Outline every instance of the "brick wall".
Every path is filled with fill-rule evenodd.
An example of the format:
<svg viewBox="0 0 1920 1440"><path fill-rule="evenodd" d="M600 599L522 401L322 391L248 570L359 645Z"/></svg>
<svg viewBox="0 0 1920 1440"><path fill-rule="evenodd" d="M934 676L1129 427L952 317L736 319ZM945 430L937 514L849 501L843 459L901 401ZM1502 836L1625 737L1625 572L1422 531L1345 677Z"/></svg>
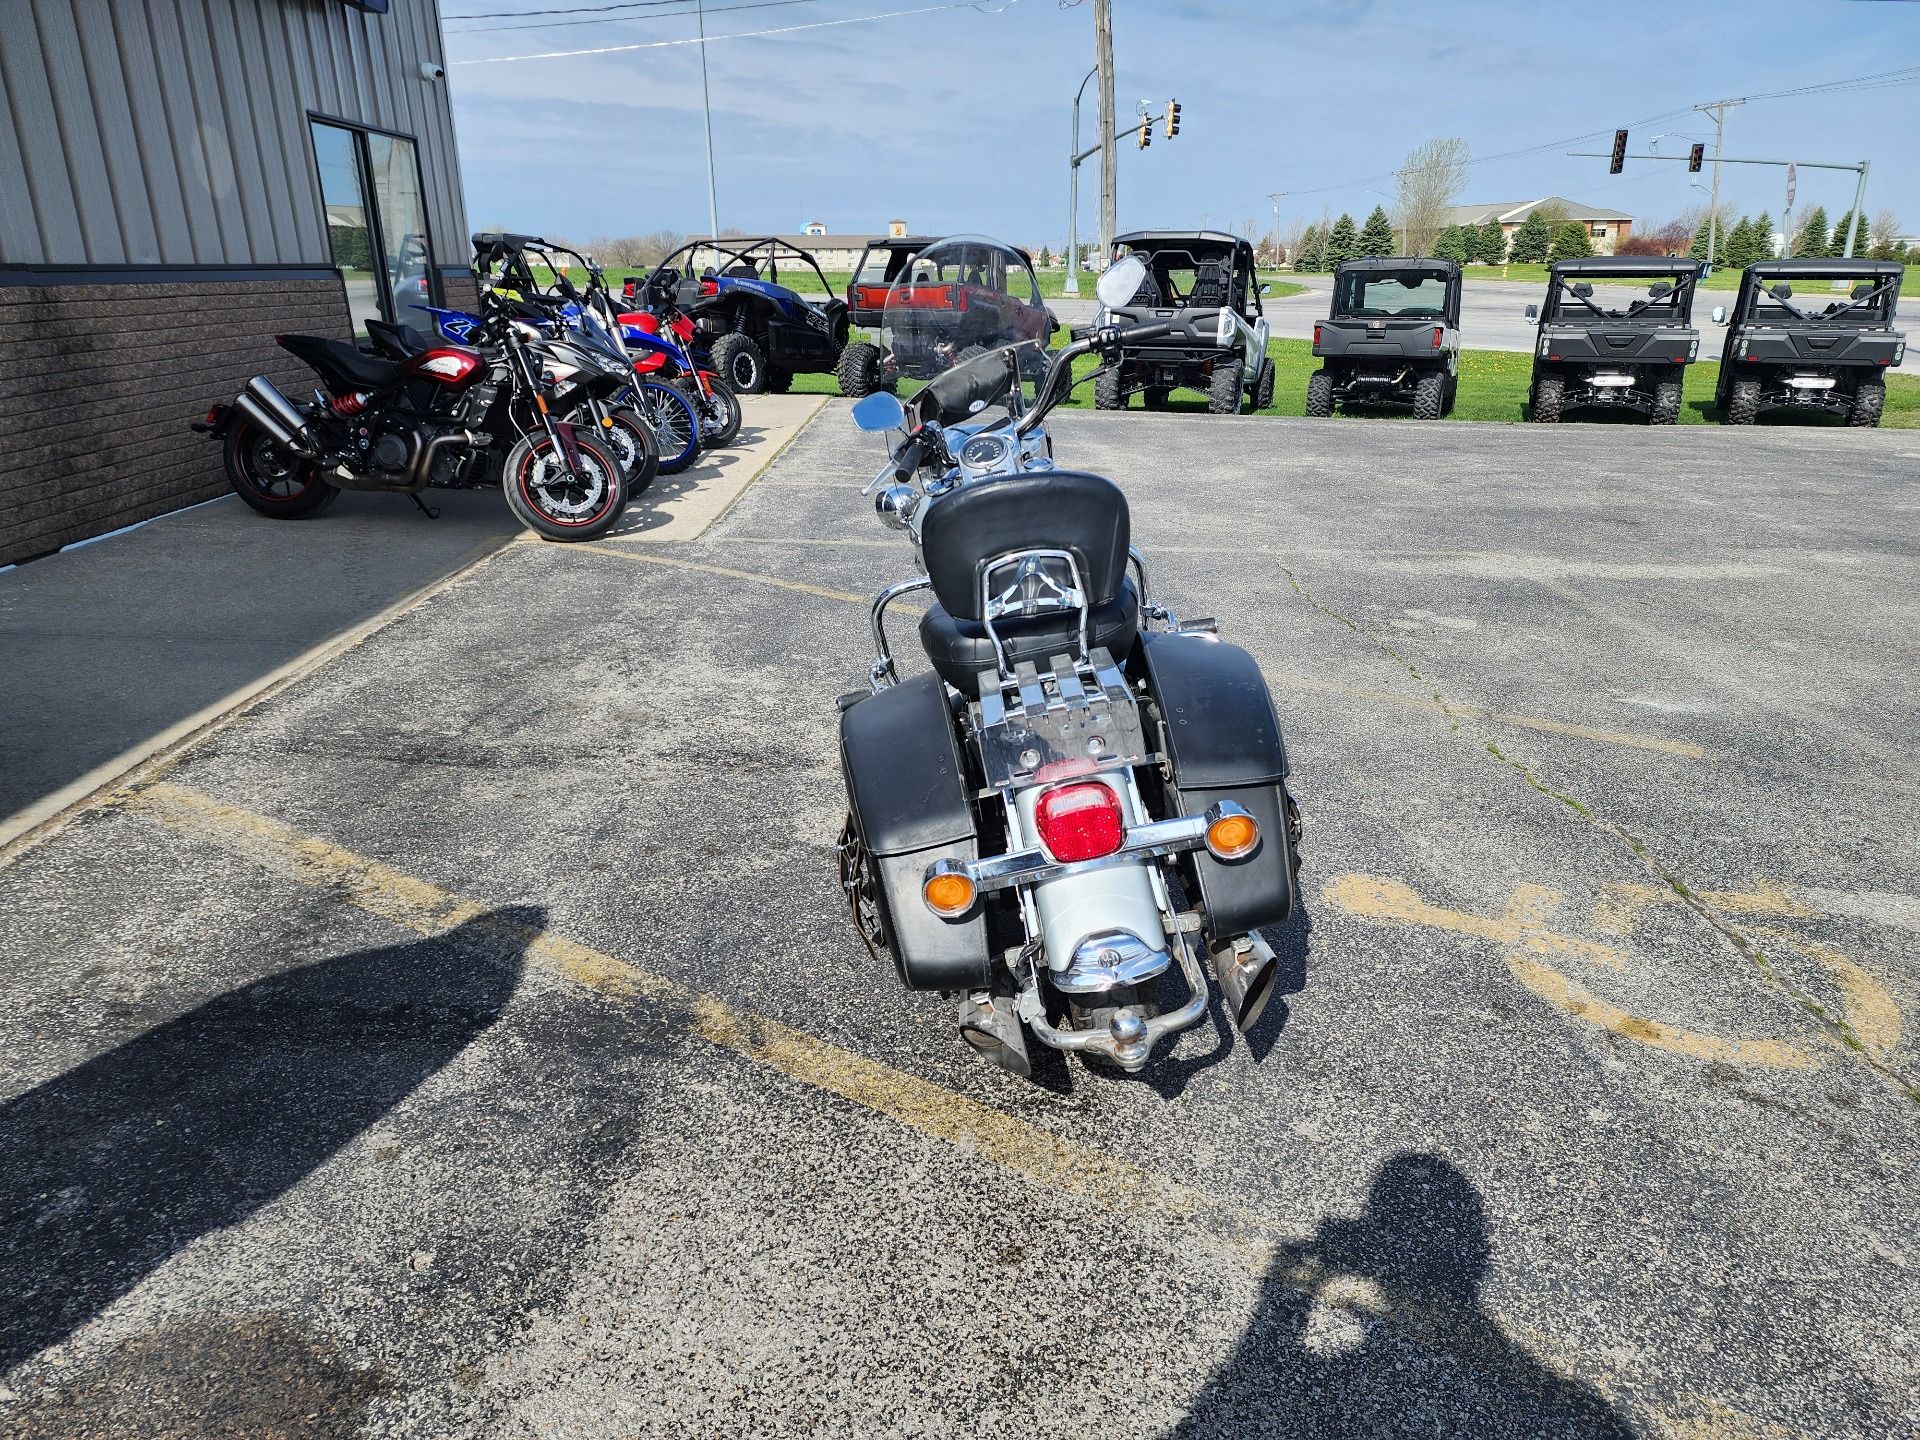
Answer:
<svg viewBox="0 0 1920 1440"><path fill-rule="evenodd" d="M212 404L228 402L251 375L263 373L294 394L309 386L312 372L272 343L277 333L314 333L349 338L345 296L339 279L0 287L0 352L8 362L0 377L0 565L32 558L64 545L228 492L217 444L186 427Z"/></svg>

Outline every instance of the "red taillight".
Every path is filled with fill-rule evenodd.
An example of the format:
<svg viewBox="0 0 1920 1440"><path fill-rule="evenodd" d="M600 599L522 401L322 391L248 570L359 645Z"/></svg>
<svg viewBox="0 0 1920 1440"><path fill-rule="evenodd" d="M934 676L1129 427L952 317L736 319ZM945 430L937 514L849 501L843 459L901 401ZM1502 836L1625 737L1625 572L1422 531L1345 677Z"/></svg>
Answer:
<svg viewBox="0 0 1920 1440"><path fill-rule="evenodd" d="M209 408L205 418L205 423L210 427L218 424L224 407L217 404Z"/></svg>
<svg viewBox="0 0 1920 1440"><path fill-rule="evenodd" d="M1070 863L1103 857L1119 850L1125 839L1124 817L1118 797L1108 785L1095 781L1064 785L1043 794L1035 806L1035 822L1042 844L1049 855L1058 862Z"/></svg>
<svg viewBox="0 0 1920 1440"><path fill-rule="evenodd" d="M1437 350L1442 348L1444 332L1444 327L1436 326L1433 331L1432 349Z"/></svg>
<svg viewBox="0 0 1920 1440"><path fill-rule="evenodd" d="M1319 323L1314 326L1312 343L1314 347L1319 347L1322 342L1322 334L1323 328Z"/></svg>
<svg viewBox="0 0 1920 1440"><path fill-rule="evenodd" d="M717 295L718 291L718 285L717 280L701 280L700 285L700 293L703 297Z"/></svg>

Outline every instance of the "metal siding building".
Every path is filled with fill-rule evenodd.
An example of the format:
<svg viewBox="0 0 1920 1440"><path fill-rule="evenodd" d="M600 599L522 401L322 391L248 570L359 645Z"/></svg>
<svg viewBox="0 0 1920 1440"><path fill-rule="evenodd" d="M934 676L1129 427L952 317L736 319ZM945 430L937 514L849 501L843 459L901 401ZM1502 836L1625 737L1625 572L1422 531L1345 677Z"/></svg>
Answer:
<svg viewBox="0 0 1920 1440"><path fill-rule="evenodd" d="M411 205L404 240L417 297L471 300L467 234L446 80L427 73L442 60L438 0L336 0L2 0L0 23L0 359L0 442L27 462L0 476L0 564L27 557L224 490L217 451L184 425L257 372L303 377L270 342L280 330L349 334L349 293L335 259L344 235L367 252L355 311L394 308L400 271L383 247L381 214ZM364 215L325 201L316 137L324 132L358 157ZM139 438L102 455L97 437L106 430ZM408 177L396 202L380 181Z"/></svg>

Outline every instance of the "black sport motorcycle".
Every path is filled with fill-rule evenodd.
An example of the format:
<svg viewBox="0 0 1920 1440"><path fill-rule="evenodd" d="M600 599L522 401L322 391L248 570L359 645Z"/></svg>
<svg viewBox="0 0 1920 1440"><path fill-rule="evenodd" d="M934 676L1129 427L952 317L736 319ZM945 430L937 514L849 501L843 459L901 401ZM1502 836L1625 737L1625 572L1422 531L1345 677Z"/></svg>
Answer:
<svg viewBox="0 0 1920 1440"><path fill-rule="evenodd" d="M428 342L423 349L397 327L382 327L389 354L374 354L328 336L282 335L275 342L310 366L322 382L307 401L294 401L263 375L251 379L231 404L214 406L193 428L221 440L229 482L248 505L275 518L303 518L323 512L343 489L405 493L431 515L420 495L427 487L476 488L499 482L516 517L547 539L588 541L605 533L618 519L628 499L626 466L602 436L608 400L626 387L632 374L624 358L584 333L550 337L539 308L498 297L485 304L479 347Z"/></svg>
<svg viewBox="0 0 1920 1440"><path fill-rule="evenodd" d="M1134 1072L1147 1065L1156 1041L1201 1019L1211 990L1199 954L1206 949L1233 1022L1250 1028L1272 995L1276 957L1257 929L1285 920L1294 905L1300 824L1281 732L1263 676L1247 652L1219 640L1211 619L1182 624L1151 596L1122 490L1094 473L1056 468L1042 421L1072 387L1072 362L1155 339L1163 324L1093 330L1051 356L1032 338L989 349L973 333L937 335L939 311L905 281L888 303L934 356L933 378L907 402L878 391L853 407L862 429L901 432L869 490L883 519L911 535L924 573L886 588L873 603L870 690L842 698L840 745L850 810L839 848L840 878L860 933L909 988L958 994L961 1036L998 1065L1030 1075L1027 1038ZM918 632L931 672L900 677L885 632L888 607L914 591L931 595ZM1125 301L1140 282L1120 261L1098 287ZM943 257L958 273L990 273L986 255ZM1160 980L1177 969L1186 993L1164 1004ZM989 247L993 242L950 239L942 247ZM1024 377L1042 376L1028 401Z"/></svg>

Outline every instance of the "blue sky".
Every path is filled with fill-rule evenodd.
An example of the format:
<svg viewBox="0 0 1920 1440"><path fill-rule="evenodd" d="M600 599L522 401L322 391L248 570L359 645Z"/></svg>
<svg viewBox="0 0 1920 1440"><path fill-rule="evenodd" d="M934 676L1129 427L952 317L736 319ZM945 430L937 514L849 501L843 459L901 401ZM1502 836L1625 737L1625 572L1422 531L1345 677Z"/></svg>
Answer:
<svg viewBox="0 0 1920 1440"><path fill-rule="evenodd" d="M1114 0L1119 109L1180 98L1183 134L1140 153L1123 141L1118 171L1121 226L1273 223L1269 192L1286 191L1281 213L1309 217L1391 203L1391 171L1423 140L1456 134L1481 158L1543 146L1532 154L1476 160L1464 203L1560 194L1653 221L1701 202L1682 163L1689 139L1712 140L1708 117L1684 115L1634 126L1633 151L1663 132L1675 164L1630 163L1622 177L1564 150L1607 148L1608 132L1582 143L1550 144L1705 102L1920 66L1920 4L1902 0L1741 0L1737 3L1614 0L1603 8L1534 0ZM1092 4L1065 8L1056 0L981 0L981 5L709 44L720 223L761 234L823 220L834 231L878 230L894 215L935 234L980 230L1022 244L1060 246L1066 233L1069 102L1092 57ZM459 64L496 56L686 39L694 18L665 2L612 21L581 14L463 21L477 12L550 10L605 0L440 0L470 219L583 239L596 235L705 230L708 200L696 45L497 64ZM1726 154L1872 162L1865 210L1894 209L1906 234L1920 231L1920 70L1903 85L1755 101L1728 114ZM750 0L708 0L710 35L917 9L938 0L784 0L718 14ZM1783 171L1726 166L1722 198L1738 211L1782 210ZM1801 171L1798 198L1837 213L1852 203L1852 174ZM1097 169L1082 169L1082 236L1096 225Z"/></svg>

